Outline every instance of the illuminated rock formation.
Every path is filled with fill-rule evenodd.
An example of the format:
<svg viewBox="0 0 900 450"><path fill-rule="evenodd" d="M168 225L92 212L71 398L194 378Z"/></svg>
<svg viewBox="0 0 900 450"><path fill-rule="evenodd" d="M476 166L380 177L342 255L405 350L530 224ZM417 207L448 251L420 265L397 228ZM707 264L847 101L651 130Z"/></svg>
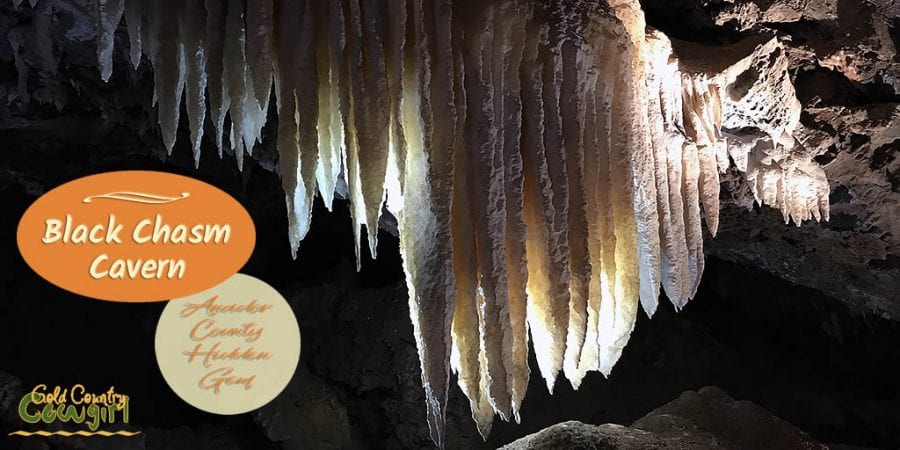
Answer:
<svg viewBox="0 0 900 450"><path fill-rule="evenodd" d="M112 74L113 33L124 15L135 67L144 53L153 67L156 103L164 144L171 152L184 100L196 162L207 117L221 156L225 144L233 150L239 166L260 140L273 89L278 120L277 145L288 213L290 246L294 256L308 229L316 189L330 208L340 176L348 188L359 262L364 228L372 256L383 206L397 218L431 436L440 446L452 368L483 436L489 432L494 415L517 421L529 380L528 341L532 341L541 374L551 391L561 371L577 389L587 371L610 373L628 341L641 304L648 316L656 311L660 288L679 310L696 294L703 270L703 221L712 236L718 227L719 175L734 163L758 202L780 208L786 220L828 219L828 184L822 171L792 138L801 113L781 46L775 37L753 40L714 53L723 57L710 61L702 52L680 51L664 34L646 27L637 0L488 1L479 3L445 0L206 0L98 1L98 64L103 80ZM738 130L755 130L753 142L727 138Z"/></svg>

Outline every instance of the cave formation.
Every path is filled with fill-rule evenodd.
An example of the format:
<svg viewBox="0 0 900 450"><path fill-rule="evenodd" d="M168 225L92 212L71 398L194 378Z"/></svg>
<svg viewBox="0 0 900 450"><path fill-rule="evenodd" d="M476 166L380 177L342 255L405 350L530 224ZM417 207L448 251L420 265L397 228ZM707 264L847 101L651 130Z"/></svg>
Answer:
<svg viewBox="0 0 900 450"><path fill-rule="evenodd" d="M719 222L720 175L734 166L757 203L781 209L785 222L829 219L828 180L810 153L793 137L801 111L782 44L771 34L746 39L713 56L675 52L667 35L647 26L637 1L472 2L443 0L259 1L149 1L99 0L96 5L98 74L106 81L112 76L115 33L121 21L126 25L131 62L137 69L145 54L153 71L153 96L165 149L173 151L183 103L196 165L206 122L210 122L220 157L226 148L234 153L239 169L261 139L270 107L277 113L277 149L289 220L289 242L293 256L309 230L315 193L330 207L342 182L349 198L358 268L364 235L372 255L376 254L378 225L383 212L396 216L432 439L441 445L451 368L468 400L480 434L488 436L494 416L517 422L529 381L528 344L531 340L541 374L551 392L561 371L576 390L589 370L609 375L628 341L641 305L649 317L655 313L661 288L679 310L695 295L704 269L703 225L714 238ZM753 146L731 144L728 131L757 135Z"/></svg>
<svg viewBox="0 0 900 450"><path fill-rule="evenodd" d="M677 308L668 302L679 294L660 266L661 299L653 318L638 312L628 347L610 374L587 372L578 390L560 379L549 394L532 344L526 347L532 372L526 400L519 405L521 423L494 421L486 442L479 435L464 390L448 389L444 443L447 448L496 448L533 432L535 440L578 438L657 446L663 438L682 446L712 438L721 446L759 445L762 437L788 442L772 423L755 428L735 402L709 403L706 386L715 384L740 399L753 401L806 431L818 441L881 448L897 448L898 366L900 245L900 152L900 67L895 53L900 40L900 8L889 0L725 0L641 0L647 22L657 29L644 31L647 63L666 70L646 70L647 84L671 91L673 80L656 74L680 71L683 122L685 97L715 82L724 110L718 138L725 146L697 147L726 157L719 196L702 196L699 203L705 259L703 280L689 305ZM0 409L9 410L18 388L45 381L49 372L65 380L114 383L140 400L140 425L147 442L126 443L138 448L315 448L330 442L342 448L421 448L430 446L419 367L393 209L384 209L379 221L377 261L351 225L347 181L339 168L334 187L315 194L311 227L292 262L277 151L277 97L272 96L260 137L242 157L243 171L238 171L230 134L233 110L223 114L222 133L216 133L208 106L203 128L191 128L187 97L181 99L176 141L168 157L156 107L151 105L157 73L147 51L131 44L129 22L146 20L140 11L124 9L112 39L98 49L97 31L114 29L111 20L98 24L97 3L85 0L20 1L0 3L0 134L4 149L0 173L0 227L10 237L24 208L44 192L74 178L99 172L136 168L177 172L215 184L246 205L260 231L254 255L242 271L266 279L290 300L305 335L300 371L281 397L256 412L238 417L203 415L179 399L158 376L155 361L131 350L143 346L160 310L154 303L130 308L84 300L47 284L26 267L9 240L1 241L0 325L14 336L41 335L0 347ZM828 222L800 227L784 226L783 191L771 188L787 177L812 192L823 180L820 165L830 186ZM451 7L450 30L462 69L475 44L458 35L477 21L487 23L486 3L455 1ZM662 131L690 143L704 139L663 115ZM524 10L531 20L573 34L579 28L555 26L563 16ZM799 100L802 120L778 143L776 130L796 113L789 96ZM483 396L475 406L483 428L496 413ZM573 352L563 354L559 375L580 374ZM563 45L560 99L582 86L568 84ZM718 234L712 239L713 224L702 225L709 209L719 209ZM773 128L765 123L771 107L789 107ZM31 439L38 448L69 448L63 441ZM666 102L649 95L646 111L669 108ZM107 82L97 65L98 53L110 60ZM483 46L506 35L494 30L476 43ZM173 27L192 23L172 8ZM1 447L15 448L21 443L0 434ZM5 430L20 425L9 415L0 418ZM628 31L633 23L619 10L614 12ZM523 30L492 27L518 39ZM608 425L551 425L569 420ZM716 419L726 428L707 436ZM677 402L647 413L685 392ZM47 359L49 345L63 349ZM704 200L719 200L721 208L711 208ZM480 389L480 379L471 378L470 389ZM465 127L465 105L456 105ZM216 137L222 139L222 159L216 150ZM109 349L101 353L84 352L85 347ZM451 322L451 371L455 363ZM363 267L353 270L356 251ZM448 241L461 224L452 222ZM197 436L216 436L204 445ZM221 78L205 80L215 89ZM743 437L727 434L738 427Z"/></svg>

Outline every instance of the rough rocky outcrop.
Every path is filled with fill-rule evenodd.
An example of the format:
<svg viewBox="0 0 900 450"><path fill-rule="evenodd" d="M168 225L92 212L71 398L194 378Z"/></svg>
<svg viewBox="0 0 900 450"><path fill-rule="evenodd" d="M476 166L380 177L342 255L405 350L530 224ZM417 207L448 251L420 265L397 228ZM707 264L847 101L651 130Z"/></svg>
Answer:
<svg viewBox="0 0 900 450"><path fill-rule="evenodd" d="M558 424L504 446L502 450L544 450L564 448L581 450L648 449L676 449L691 448L724 449L760 448L773 449L828 449L796 427L776 417L764 409L750 402L736 400L720 389L713 387L706 387L696 392L691 391L683 393L679 398L655 410L627 427L614 424L590 425L575 421Z"/></svg>
<svg viewBox="0 0 900 450"><path fill-rule="evenodd" d="M649 449L666 448L666 442L651 433L614 424L591 425L576 421L568 421L547 428L539 432L513 442L501 448L503 450L547 450L563 448L577 450Z"/></svg>
<svg viewBox="0 0 900 450"><path fill-rule="evenodd" d="M872 314L898 320L900 313L900 223L897 219L900 202L900 116L897 112L900 104L900 59L896 56L900 37L899 2L889 1L826 0L737 0L715 1L689 0L643 0L649 23L680 39L693 42L730 44L760 33L775 33L785 47L802 109L801 124L792 135L801 149L823 165L831 190L831 222L797 229L785 226L778 213L756 206L742 174L726 173L718 238L706 240L706 253L732 261L757 266L791 282L816 289L851 306L858 314ZM732 145L771 146L766 140L746 135L745 129L728 136Z"/></svg>

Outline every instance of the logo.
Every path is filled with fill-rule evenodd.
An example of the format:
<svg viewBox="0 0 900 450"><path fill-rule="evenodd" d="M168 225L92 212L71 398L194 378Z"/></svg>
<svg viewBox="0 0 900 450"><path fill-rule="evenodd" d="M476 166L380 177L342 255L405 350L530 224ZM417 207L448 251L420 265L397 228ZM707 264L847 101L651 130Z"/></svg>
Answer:
<svg viewBox="0 0 900 450"><path fill-rule="evenodd" d="M41 424L45 427L57 423L82 427L74 431L57 430L49 431L41 429L34 431L19 430L8 434L12 436L102 436L106 437L115 436L131 437L141 433L137 431L119 430L112 431L107 428L129 424L130 408L130 396L117 392L113 386L103 392L90 392L82 384L76 384L68 388L57 386L51 389L45 384L40 384L22 397L18 405L18 414L23 422L30 425Z"/></svg>
<svg viewBox="0 0 900 450"><path fill-rule="evenodd" d="M188 403L206 412L228 415L249 412L264 405L276 397L287 385L293 377L299 360L301 339L298 324L291 307L278 291L261 280L245 274L236 274L218 286L194 295L170 301L164 309L157 326L155 345L157 360L163 377L176 394Z"/></svg>
<svg viewBox="0 0 900 450"><path fill-rule="evenodd" d="M161 301L192 294L215 286L235 274L250 257L255 243L255 227L249 214L238 201L216 187L192 178L163 172L141 171L119 171L83 177L54 188L35 201L21 218L17 232L18 248L24 259L34 271L48 281L64 289L87 297L120 302L140 302Z"/></svg>

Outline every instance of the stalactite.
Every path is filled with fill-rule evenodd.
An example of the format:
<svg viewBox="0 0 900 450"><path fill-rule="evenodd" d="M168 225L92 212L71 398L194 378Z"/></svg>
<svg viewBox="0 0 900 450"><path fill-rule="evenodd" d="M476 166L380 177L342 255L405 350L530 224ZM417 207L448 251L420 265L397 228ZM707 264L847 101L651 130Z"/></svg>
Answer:
<svg viewBox="0 0 900 450"><path fill-rule="evenodd" d="M659 263L660 257L660 236L658 211L654 204L656 193L655 155L650 151L633 151L632 168L633 201L638 240L638 260L640 287L640 300L646 313L652 317L656 310L658 302L660 275ZM648 40L645 21L638 2L634 0L612 0L610 3L615 16L621 20L627 31L626 37L634 46L631 56L629 78L626 82L627 94L618 96L627 104L635 109L649 104L648 91L646 85L648 62L654 58L654 46ZM634 149L652 149L650 131L652 120L659 120L658 116L651 117L636 110L630 115L631 119L629 138Z"/></svg>
<svg viewBox="0 0 900 450"><path fill-rule="evenodd" d="M143 26L145 10L144 8L145 2L125 1L124 17L126 22L129 39L129 53L130 61L134 69L138 68L140 64L142 55L141 30ZM200 32L206 31L201 29Z"/></svg>
<svg viewBox="0 0 900 450"><path fill-rule="evenodd" d="M474 182L470 169L470 154L461 147L459 151L454 152L451 236L453 243L453 256L456 285L456 302L452 325L452 360L454 370L457 374L459 386L469 400L473 418L480 434L485 438L491 430L494 412L488 397L486 360L483 369L482 362L485 356L482 351L478 291L478 268L474 224L469 215L473 209L472 202L479 200L470 194L470 188ZM467 118L467 109L464 102L458 110L458 129L462 134ZM463 65L459 63L454 72L459 71L458 79L464 79ZM466 92L461 86L457 86L457 93Z"/></svg>
<svg viewBox="0 0 900 450"><path fill-rule="evenodd" d="M504 341L509 342L510 326L508 311L508 296L504 250L506 202L504 184L504 164L498 140L502 125L498 122L501 111L495 110L492 60L494 47L493 8L489 8L478 20L481 24L473 34L464 36L464 85L467 101L463 151L468 153L466 171L472 175L467 190L472 210L473 233L475 237L476 286L481 350L485 355L484 371L486 384L480 387L487 392L490 405L505 420L509 417L511 404L506 373L509 347Z"/></svg>
<svg viewBox="0 0 900 450"><path fill-rule="evenodd" d="M280 45L276 46L277 77L275 81L276 95L276 105L279 117L276 144L279 155L279 160L288 216L288 226L289 240L292 256L296 257L296 253L302 238L305 234L304 227L308 217L304 203L306 196L306 188L301 172L300 127L298 113L296 89L296 53L294 45ZM276 35L280 43L297 42L299 29L296 21L303 20L296 2L289 6L285 4L285 9L279 9Z"/></svg>
<svg viewBox="0 0 900 450"><path fill-rule="evenodd" d="M254 0L246 3L246 47L248 67L252 78L254 96L260 104L263 110L267 110L272 87L273 76L272 72L274 63L273 50L274 9L273 0Z"/></svg>
<svg viewBox="0 0 900 450"><path fill-rule="evenodd" d="M523 161L520 151L522 131L522 116L521 83L519 72L524 54L526 14L527 10L521 2L504 2L495 15L495 28L499 34L499 42L507 42L509 46L494 45L494 88L497 93L495 98L502 107L503 114L499 118L502 122L501 146L504 169L506 208L504 243L508 282L508 310L510 325L510 339L507 372L511 401L510 410L516 421L520 421L519 412L527 390L530 373L528 366L527 296L526 289L527 282L526 231L523 214Z"/></svg>
<svg viewBox="0 0 900 450"><path fill-rule="evenodd" d="M314 9L315 0L305 0L294 6L300 13L300 26L299 41L291 42L290 46L293 52L295 64L293 70L292 82L295 90L298 128L298 143L300 151L300 173L303 189L301 198L295 198L294 203L300 207L297 211L300 239L309 231L316 188L316 176L320 159L317 124L319 115L318 104L320 82L317 78L317 66L316 39ZM261 108L262 98L258 98L252 107ZM261 133L261 126L256 134L258 140ZM259 108L253 111L265 111ZM264 96L268 99L268 92Z"/></svg>
<svg viewBox="0 0 900 450"><path fill-rule="evenodd" d="M552 392L556 377L562 366L564 355L568 321L568 288L566 284L565 261L556 256L563 250L557 246L554 250L552 241L556 235L553 224L559 218L552 202L553 196L544 136L547 127L545 102L543 97L544 83L542 78L544 64L550 64L541 53L541 48L546 45L548 30L546 25L532 21L528 25L526 42L522 68L523 128L523 138L522 147L524 175L524 205L523 212L526 229L526 257L528 261L527 306L527 319L539 368L548 388Z"/></svg>
<svg viewBox="0 0 900 450"><path fill-rule="evenodd" d="M584 63L584 101L583 105L584 117L584 124L581 128L582 155L583 161L581 168L583 180L585 219L587 227L587 250L590 263L590 276L588 284L588 294L585 304L585 320L583 340L574 372L570 369L566 375L573 387L578 389L587 372L599 370L599 349L598 344L601 277L603 269L602 260L602 244L600 235L601 221L606 219L600 216L598 198L599 180L596 171L599 166L599 140L601 124L605 114L598 109L602 100L602 88L597 87L601 72L599 62L610 57L609 51L610 45L605 40L601 40L593 58L589 58Z"/></svg>
<svg viewBox="0 0 900 450"><path fill-rule="evenodd" d="M686 305L690 298L690 276L689 261L690 249L688 245L686 230L684 196L683 152L686 145L683 138L674 138L669 141L667 150L668 156L667 163L670 218L674 232L671 236L675 247L674 271L675 275L675 281L672 292L667 294L676 308L681 309Z"/></svg>
<svg viewBox="0 0 900 450"><path fill-rule="evenodd" d="M676 128L678 122L675 112L681 112L680 95L681 89L679 77L669 60L671 49L666 47L667 41L652 33L647 43L652 47L648 49L647 70L648 106L650 143L654 159L655 171L657 217L659 221L661 283L667 295L676 305L680 303L681 289L681 279L680 264L684 259L681 232L673 216L672 198L669 191L669 142L679 140ZM678 86L672 86L677 80Z"/></svg>
<svg viewBox="0 0 900 450"><path fill-rule="evenodd" d="M386 197L386 207L390 210L397 210L402 202L402 185L400 181L405 175L404 167L406 143L401 123L402 117L403 82L405 74L407 38L406 34L408 14L404 0L386 0L385 7L392 12L386 16L386 31L384 39L385 65L389 103L388 154L384 189ZM335 180L339 173L335 172ZM329 195L322 195L327 199Z"/></svg>
<svg viewBox="0 0 900 450"><path fill-rule="evenodd" d="M610 341L614 323L614 311L616 300L616 273L618 269L616 258L617 237L615 231L615 214L612 204L612 186L610 160L611 137L613 125L614 87L618 69L622 62L621 48L616 40L612 39L608 45L616 47L610 51L611 57L601 73L599 105L601 109L597 157L597 199L599 222L599 233L601 245L600 306L598 312L598 326L597 347L598 351L597 370L603 370L606 347Z"/></svg>
<svg viewBox="0 0 900 450"><path fill-rule="evenodd" d="M584 51L588 46L568 36L561 47L562 76L560 97L561 103L560 107L565 147L565 173L568 184L567 238L569 279L569 296L568 329L563 369L566 376L570 381L576 377L587 330L587 307L591 270L588 250L585 193L585 176L583 172L585 145L583 138L583 130L586 126L585 94L587 89L586 65L590 64L592 55Z"/></svg>
<svg viewBox="0 0 900 450"><path fill-rule="evenodd" d="M345 8L339 1L330 6L333 10L334 26L340 27L336 33L341 41L341 84L344 88L341 104L342 115L346 118L345 127L346 150L343 157L351 208L351 220L353 229L357 271L361 270L361 231L367 217L365 199L363 195L359 156L361 149L358 122L365 122L365 117L359 118L360 107L356 104L362 100L357 99L362 89L360 82L363 61L362 48L362 29L358 0L350 0L349 7Z"/></svg>
<svg viewBox="0 0 900 450"><path fill-rule="evenodd" d="M198 165L206 116L221 158L226 133L239 167L261 139L273 89L277 116L276 144L288 218L290 252L295 256L310 224L316 190L329 209L342 176L348 190L358 270L362 259L362 230L372 256L376 256L378 226L384 208L396 217L431 438L442 446L451 369L468 400L479 432L486 438L495 417L518 422L529 380L528 343L532 341L539 370L551 392L561 370L576 390L590 370L609 375L630 337L641 304L650 317L657 310L660 287L678 310L697 293L703 269L703 221L712 236L718 231L719 175L735 164L758 202L781 209L786 221L828 220L828 183L821 168L798 148L792 134L799 123L799 107L781 46L776 39L753 41L729 64L680 59L666 36L647 27L637 0L458 2L450 0L153 0L149 2L97 0L97 63L104 81L112 74L114 33L124 15L134 68L146 54L154 72L154 99L164 145L172 151L184 96L194 160ZM750 152L728 145L729 130L758 129L760 143ZM21 38L9 36L19 68Z"/></svg>
<svg viewBox="0 0 900 450"><path fill-rule="evenodd" d="M125 9L124 0L98 0L97 5L97 14L98 18L97 23L97 49L98 63L102 81L108 81L112 73L114 40L115 31L123 15Z"/></svg>
<svg viewBox="0 0 900 450"><path fill-rule="evenodd" d="M612 328L601 335L600 371L608 376L628 341L636 319L639 299L639 277L636 218L632 203L633 187L631 178L634 170L631 154L634 137L631 132L631 119L635 113L637 106L629 102L632 77L631 54L635 49L624 42L619 53L623 56L612 85L613 105L608 151L610 178L609 189L615 239L615 269L612 306Z"/></svg>
<svg viewBox="0 0 900 450"><path fill-rule="evenodd" d="M698 154L699 162L699 188L701 201L703 208L705 222L711 235L715 237L718 231L719 213L720 180L717 159L718 149L724 147L724 143L718 143L716 144L699 146Z"/></svg>
<svg viewBox="0 0 900 450"><path fill-rule="evenodd" d="M494 414L488 398L488 393L482 389L481 346L477 292L477 263L475 251L475 240L472 221L468 217L471 210L469 188L471 184L467 151L459 151L454 153L453 185L451 234L453 243L453 257L456 286L456 303L452 323L452 367L458 378L458 384L468 399L479 433L485 438L490 431ZM464 118L461 110L460 121Z"/></svg>
<svg viewBox="0 0 900 450"><path fill-rule="evenodd" d="M204 46L206 18L201 0L185 0L181 6L184 10L179 13L179 28L180 38L183 43L187 69L185 92L186 107L188 116L195 167L199 167L201 145L206 115L206 91L207 81L205 44Z"/></svg>
<svg viewBox="0 0 900 450"><path fill-rule="evenodd" d="M223 139L226 113L230 106L230 97L226 85L223 80L223 70L226 8L225 10L223 0L205 0L205 8L207 12L206 40L204 41L207 60L206 70L208 77L208 98L210 109L210 116L215 135L215 141L219 156L222 157L223 151Z"/></svg>
<svg viewBox="0 0 900 450"><path fill-rule="evenodd" d="M315 32L318 40L316 47L316 73L318 81L318 121L317 125L319 157L316 174L316 179L319 192L327 209L331 210L336 186L342 167L342 156L345 146L344 126L340 108L340 75L338 71L337 61L340 56L330 41L328 24L327 20L317 20ZM317 17L328 17L328 2L318 2L313 14Z"/></svg>
<svg viewBox="0 0 900 450"><path fill-rule="evenodd" d="M246 62L244 12L241 6L241 0L227 0L227 10L225 22L223 57L223 77L231 99L229 114L231 120L230 141L231 148L235 153L235 157L239 170L242 170L246 146L245 135L250 131L247 130L252 112L247 109L248 102L247 81L249 68Z"/></svg>
<svg viewBox="0 0 900 450"><path fill-rule="evenodd" d="M686 143L683 148L682 156L683 160L682 165L683 171L682 196L684 203L684 214L685 232L688 251L688 298L693 298L698 288L703 268L703 245L700 212L700 200L699 187L700 169L698 149L695 143Z"/></svg>
<svg viewBox="0 0 900 450"><path fill-rule="evenodd" d="M463 151L456 97L459 81L453 66L452 37L450 27L451 10L449 0L428 1L414 0L411 5L410 26L413 38L410 44L410 60L418 63L409 69L414 72L404 87L403 132L408 144L404 166L403 193L404 202L399 215L402 254L410 292L410 308L421 364L423 384L425 388L427 417L432 440L442 447L450 375L451 329L456 298L452 242L435 237L451 235L451 209L455 156ZM440 126L435 126L435 116L441 120Z"/></svg>
<svg viewBox="0 0 900 450"><path fill-rule="evenodd" d="M390 94L388 87L386 60L383 44L388 12L375 0L350 0L351 41L353 68L351 72L354 111L355 117L365 118L355 122L358 147L357 159L359 178L359 191L363 205L362 223L366 228L371 256L376 256L378 222L380 217L385 194L385 183L390 135Z"/></svg>
<svg viewBox="0 0 900 450"><path fill-rule="evenodd" d="M158 103L160 128L166 150L171 153L175 142L185 81L186 71L184 48L183 44L179 42L178 23L174 20L169 20L168 15L179 3L166 0L155 0L155 8L151 6L149 14L151 18L148 33L152 33L151 42L155 42L156 54L151 60L154 71L154 84Z"/></svg>

